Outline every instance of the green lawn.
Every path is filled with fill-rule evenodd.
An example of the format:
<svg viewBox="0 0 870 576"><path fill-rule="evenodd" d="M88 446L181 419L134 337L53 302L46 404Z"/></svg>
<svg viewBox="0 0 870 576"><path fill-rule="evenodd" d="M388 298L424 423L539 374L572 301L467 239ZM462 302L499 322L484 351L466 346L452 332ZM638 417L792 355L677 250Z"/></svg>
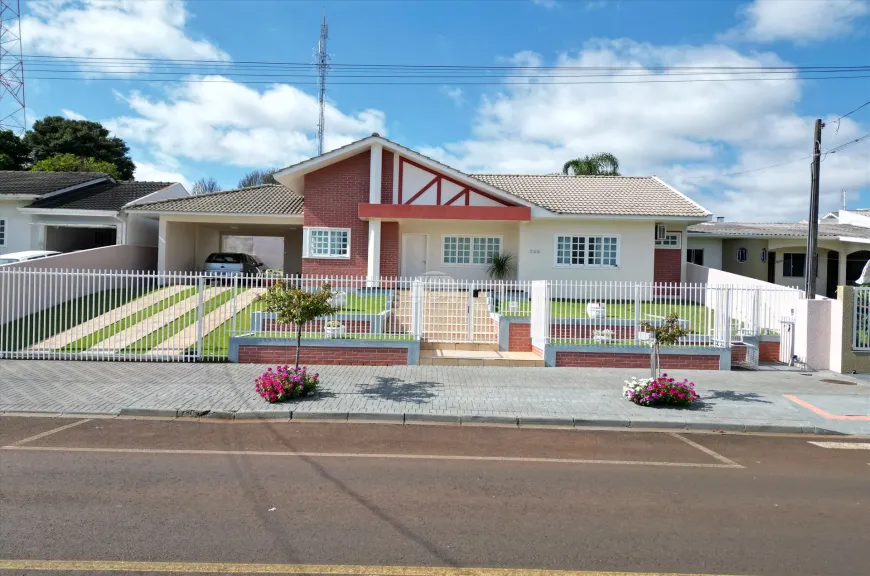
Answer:
<svg viewBox="0 0 870 576"><path fill-rule="evenodd" d="M348 293L345 305L339 313L346 313L350 314L354 313L375 314L383 312L386 308L388 296L384 295L361 295Z"/></svg>
<svg viewBox="0 0 870 576"><path fill-rule="evenodd" d="M120 332L174 305L197 293L197 287L191 287L170 296L110 325L85 336L60 349L64 352L78 352L86 350Z"/></svg>
<svg viewBox="0 0 870 576"><path fill-rule="evenodd" d="M708 334L708 326L712 326L713 318L713 310L701 305L691 304L672 304L660 302L642 302L640 306L640 313L637 317L642 321L651 320L655 317L663 317L672 312L676 312L680 319L687 321L694 333ZM578 319L589 318L586 309L587 301L551 301L551 319ZM614 302L606 304L606 317L612 319L635 319L635 304L631 302ZM500 303L500 313L507 316L529 316L531 306L529 301L520 301L518 311L509 311L509 301L505 300Z"/></svg>
<svg viewBox="0 0 870 576"><path fill-rule="evenodd" d="M7 351L21 350L125 304L143 295L144 291L123 288L103 291L77 298L0 326L0 349Z"/></svg>

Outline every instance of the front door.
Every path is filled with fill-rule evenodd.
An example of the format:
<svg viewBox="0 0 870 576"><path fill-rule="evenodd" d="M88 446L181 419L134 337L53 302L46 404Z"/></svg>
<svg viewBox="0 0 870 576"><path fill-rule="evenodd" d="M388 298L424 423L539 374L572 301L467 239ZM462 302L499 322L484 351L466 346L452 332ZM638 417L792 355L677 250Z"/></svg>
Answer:
<svg viewBox="0 0 870 576"><path fill-rule="evenodd" d="M421 276L427 272L427 236L423 234L403 234L403 240L402 263L402 276L412 278Z"/></svg>
<svg viewBox="0 0 870 576"><path fill-rule="evenodd" d="M767 266L768 264L767 282L775 284L776 272L776 252L770 251L767 254Z"/></svg>

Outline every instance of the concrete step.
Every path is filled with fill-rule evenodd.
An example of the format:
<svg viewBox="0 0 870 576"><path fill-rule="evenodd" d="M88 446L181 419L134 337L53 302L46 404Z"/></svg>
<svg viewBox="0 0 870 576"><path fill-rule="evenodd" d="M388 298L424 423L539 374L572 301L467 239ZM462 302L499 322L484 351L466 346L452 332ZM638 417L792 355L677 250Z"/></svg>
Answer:
<svg viewBox="0 0 870 576"><path fill-rule="evenodd" d="M449 366L476 366L509 367L544 367L544 360L532 352L503 352L488 350L477 350L421 349L420 356L420 365Z"/></svg>
<svg viewBox="0 0 870 576"><path fill-rule="evenodd" d="M487 351L498 352L498 343L458 342L431 342L423 341L421 344L421 350L449 350L453 351L457 350L468 351Z"/></svg>

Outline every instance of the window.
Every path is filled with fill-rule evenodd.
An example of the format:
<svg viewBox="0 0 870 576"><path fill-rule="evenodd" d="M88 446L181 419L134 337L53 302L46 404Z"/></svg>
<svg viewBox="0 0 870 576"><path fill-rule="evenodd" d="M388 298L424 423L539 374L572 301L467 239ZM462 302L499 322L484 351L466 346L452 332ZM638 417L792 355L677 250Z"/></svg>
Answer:
<svg viewBox="0 0 870 576"><path fill-rule="evenodd" d="M443 264L466 264L485 265L489 263L491 257L500 253L501 238L497 237L473 236L444 236L443 241Z"/></svg>
<svg viewBox="0 0 870 576"><path fill-rule="evenodd" d="M0 219L0 246L5 246L6 244L5 240L6 236L6 220L4 219Z"/></svg>
<svg viewBox="0 0 870 576"><path fill-rule="evenodd" d="M656 238L655 242L655 246L659 247L668 248L681 248L681 233L667 233L662 237Z"/></svg>
<svg viewBox="0 0 870 576"><path fill-rule="evenodd" d="M737 253L736 255L737 261L741 263L745 263L747 261L748 257L748 252L746 248L741 247L737 249Z"/></svg>
<svg viewBox="0 0 870 576"><path fill-rule="evenodd" d="M606 267L617 267L619 263L618 244L618 237L608 236L556 236L556 266L562 267L581 266Z"/></svg>
<svg viewBox="0 0 870 576"><path fill-rule="evenodd" d="M305 228L304 233L305 248L304 252L306 257L311 258L350 258L350 229L342 228Z"/></svg>
<svg viewBox="0 0 870 576"><path fill-rule="evenodd" d="M687 262L702 266L704 265L704 249L687 249Z"/></svg>
<svg viewBox="0 0 870 576"><path fill-rule="evenodd" d="M783 277L803 277L805 274L806 254L791 253L783 253Z"/></svg>

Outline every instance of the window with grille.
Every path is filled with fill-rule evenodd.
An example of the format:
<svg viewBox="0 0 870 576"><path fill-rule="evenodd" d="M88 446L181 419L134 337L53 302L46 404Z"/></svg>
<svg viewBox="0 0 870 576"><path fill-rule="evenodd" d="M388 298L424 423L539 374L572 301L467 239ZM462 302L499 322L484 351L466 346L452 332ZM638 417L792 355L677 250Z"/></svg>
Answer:
<svg viewBox="0 0 870 576"><path fill-rule="evenodd" d="M306 257L315 258L350 258L350 230L345 228L305 228L306 252Z"/></svg>
<svg viewBox="0 0 870 576"><path fill-rule="evenodd" d="M619 267L619 240L616 236L568 236L558 235L556 239L556 266L563 267L577 267L581 266L600 267Z"/></svg>
<svg viewBox="0 0 870 576"><path fill-rule="evenodd" d="M681 233L672 233L668 232L662 238L656 238L655 242L655 246L659 247L672 248L681 248Z"/></svg>
<svg viewBox="0 0 870 576"><path fill-rule="evenodd" d="M473 236L445 236L443 240L443 264L466 264L485 265L489 263L492 256L500 254L501 238L497 237Z"/></svg>

